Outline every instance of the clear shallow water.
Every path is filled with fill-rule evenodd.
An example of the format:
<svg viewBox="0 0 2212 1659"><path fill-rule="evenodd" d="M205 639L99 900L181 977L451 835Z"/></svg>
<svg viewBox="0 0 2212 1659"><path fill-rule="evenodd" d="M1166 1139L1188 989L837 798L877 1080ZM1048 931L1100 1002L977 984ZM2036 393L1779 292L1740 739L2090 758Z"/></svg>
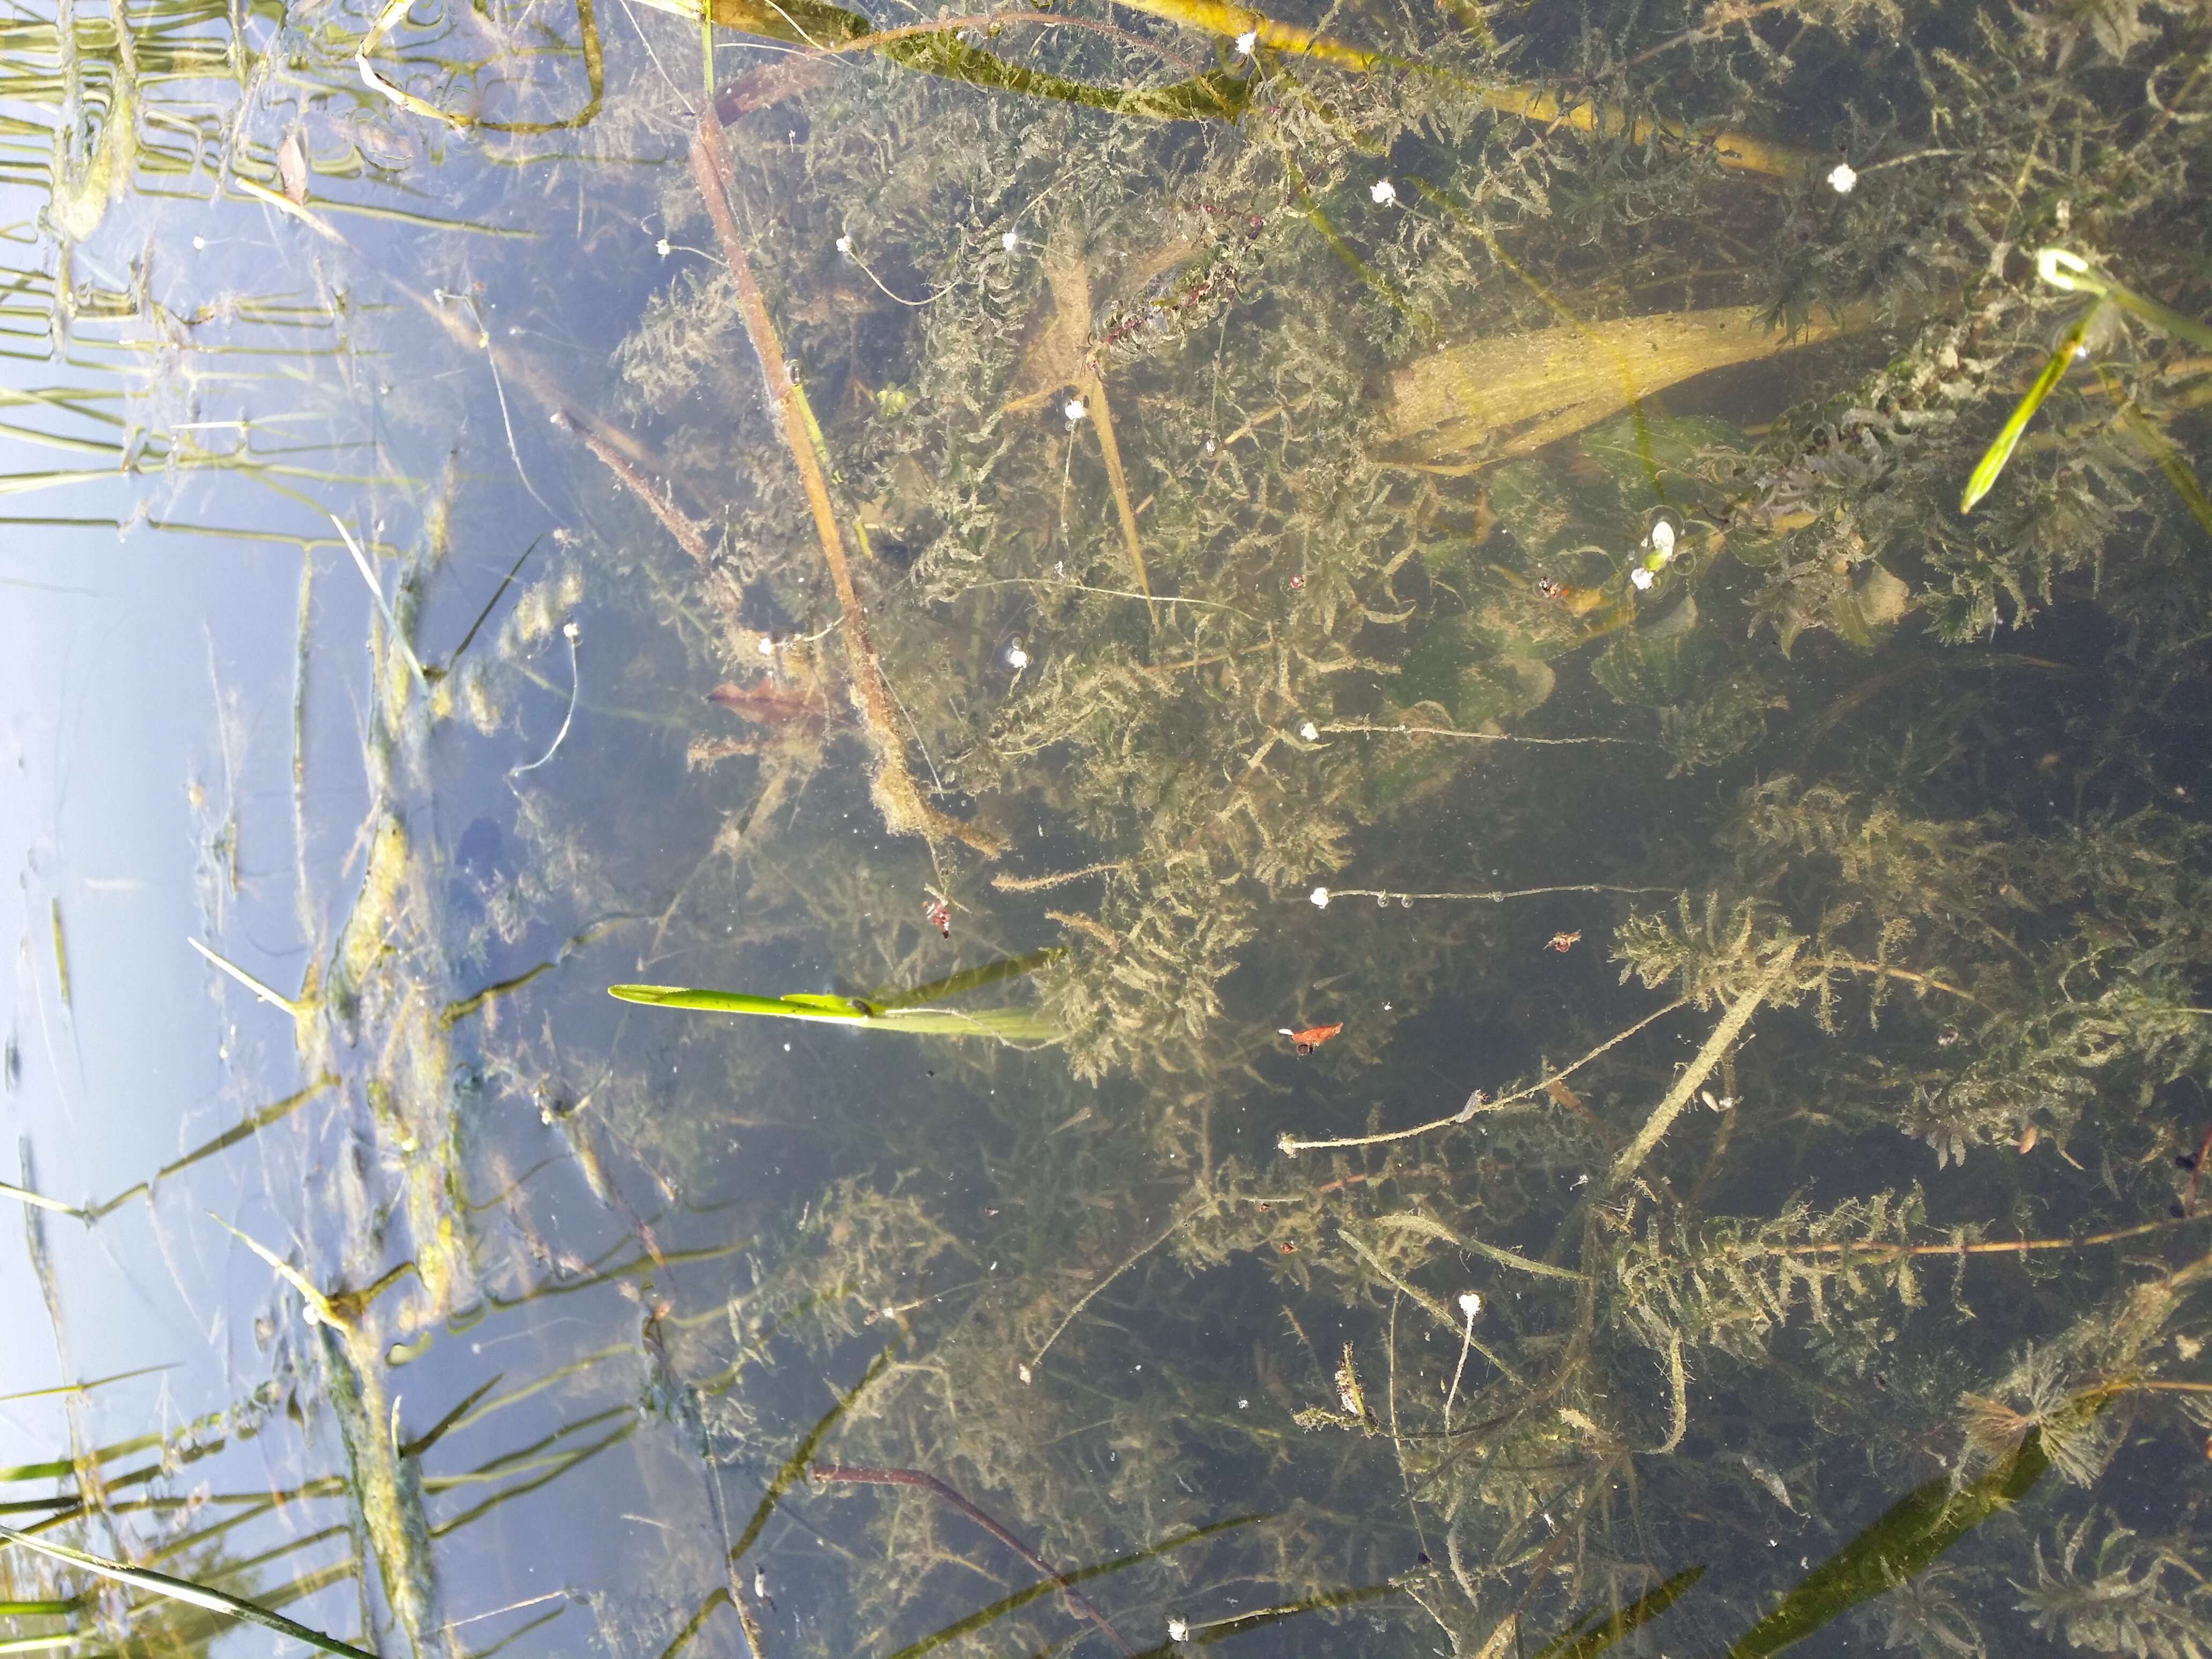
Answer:
<svg viewBox="0 0 2212 1659"><path fill-rule="evenodd" d="M2206 1267L2191 1160L2205 1131L2204 674L2203 31L2186 16L1975 16L1954 8L1712 15L1084 13L1086 27L879 16L866 29L828 9L719 15L720 154L691 162L703 78L696 22L656 11L410 14L359 75L367 15L309 12L78 14L74 67L46 18L15 26L18 152L3 805L21 900L8 1094L32 1225L6 1276L11 1524L229 1593L378 1653L1224 1650L1406 1653L2197 1651L2212 1635L2201 1587ZM42 1651L296 1642L15 1550L12 1634ZM2087 347L1970 514L1959 494L2056 344ZM616 1000L633 984L741 994L749 1012ZM2091 260L2095 295L2037 277L2045 243Z"/></svg>

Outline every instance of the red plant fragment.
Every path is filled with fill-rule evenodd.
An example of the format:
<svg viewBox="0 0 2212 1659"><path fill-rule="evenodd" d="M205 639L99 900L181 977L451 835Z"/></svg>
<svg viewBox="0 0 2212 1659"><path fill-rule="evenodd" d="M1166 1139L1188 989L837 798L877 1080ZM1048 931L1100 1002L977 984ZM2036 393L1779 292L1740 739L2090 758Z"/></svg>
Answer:
<svg viewBox="0 0 2212 1659"><path fill-rule="evenodd" d="M1297 1054L1303 1057L1338 1035L1343 1029L1342 1022L1284 1033L1290 1037Z"/></svg>

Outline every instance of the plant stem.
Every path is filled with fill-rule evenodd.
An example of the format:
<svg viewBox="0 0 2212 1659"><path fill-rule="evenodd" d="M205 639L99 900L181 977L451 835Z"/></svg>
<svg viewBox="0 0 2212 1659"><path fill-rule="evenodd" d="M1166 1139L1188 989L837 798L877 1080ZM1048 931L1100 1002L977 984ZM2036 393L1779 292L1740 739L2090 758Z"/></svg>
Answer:
<svg viewBox="0 0 2212 1659"><path fill-rule="evenodd" d="M1068 1575L1059 1571L1000 1523L939 1478L920 1470L861 1466L815 1465L810 1473L816 1482L895 1485L926 1489L947 1503L1018 1554L1040 1574L1058 1584L1070 1610L1094 1623L1126 1656L1134 1656L1135 1650L1092 1602L1074 1589Z"/></svg>

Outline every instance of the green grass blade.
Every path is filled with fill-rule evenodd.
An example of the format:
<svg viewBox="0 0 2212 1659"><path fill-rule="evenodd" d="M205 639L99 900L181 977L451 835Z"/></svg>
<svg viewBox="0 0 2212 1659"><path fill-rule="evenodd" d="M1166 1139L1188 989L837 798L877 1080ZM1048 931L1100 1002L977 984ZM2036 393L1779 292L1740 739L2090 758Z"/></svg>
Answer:
<svg viewBox="0 0 2212 1659"><path fill-rule="evenodd" d="M1591 1659L1666 1610L1703 1577L1707 1569L1703 1564L1683 1570L1647 1591L1601 1622L1586 1629L1579 1619L1571 1631L1546 1647L1535 1659Z"/></svg>
<svg viewBox="0 0 2212 1659"><path fill-rule="evenodd" d="M2160 331L2203 348L2212 348L2212 327L2174 312L2150 299L2116 283L2107 284L2107 297L2132 314Z"/></svg>
<svg viewBox="0 0 2212 1659"><path fill-rule="evenodd" d="M329 1653L353 1659L377 1659L377 1656L307 1627L256 1604L166 1574L131 1567L0 1525L0 1539L120 1583L219 1613L256 1623Z"/></svg>
<svg viewBox="0 0 2212 1659"><path fill-rule="evenodd" d="M1939 1476L1909 1493L1809 1575L1728 1650L1727 1659L1765 1659L1820 1629L1846 1611L1918 1575L1982 1522L2023 1500L2051 1464L2040 1428L2030 1430L2020 1445L1971 1483L1954 1488L1948 1476ZM2122 1389L2110 1387L2081 1395L2062 1409L2067 1419L2079 1422L2100 1413Z"/></svg>
<svg viewBox="0 0 2212 1659"><path fill-rule="evenodd" d="M792 1485L809 1470L815 1454L844 1414L884 1372L899 1348L896 1339L878 1354L852 1389L838 1395L831 1407L815 1423L772 1480L740 1537L726 1552L726 1559L732 1565L740 1560L757 1539Z"/></svg>
<svg viewBox="0 0 2212 1659"><path fill-rule="evenodd" d="M927 1036L986 1036L1010 1043L1043 1043L1056 1040L1057 1030L1042 1012L1027 1008L1002 1008L971 1012L913 1005L1029 973L1059 953L1055 949L987 963L913 990L862 1000L827 994L791 994L778 999L710 988L631 984L610 986L610 995L640 1005L691 1011L823 1021L854 1027Z"/></svg>
<svg viewBox="0 0 2212 1659"><path fill-rule="evenodd" d="M89 1218L88 1212L76 1206L11 1183L0 1182L0 1197L13 1198L24 1204L59 1212Z"/></svg>
<svg viewBox="0 0 2212 1659"><path fill-rule="evenodd" d="M2100 298L2067 331L2043 369L1989 447L1971 476L1961 498L1960 513L1969 513L1995 484L2029 422L2063 376L2104 302Z"/></svg>
<svg viewBox="0 0 2212 1659"><path fill-rule="evenodd" d="M802 1000L792 998L769 998L704 988L636 984L611 985L609 994L619 1000L647 1006L695 1011L823 1020L855 1024L866 1024L869 1017L855 1005L848 1005L850 1012L839 1012L819 1005L822 1000L844 1001L841 999Z"/></svg>
<svg viewBox="0 0 2212 1659"><path fill-rule="evenodd" d="M1066 1573L1060 1578L1046 1578L1027 1585L894 1652L887 1659L917 1659L1044 1596L1059 1593L1065 1585L1081 1583L1164 1556L1226 1531L1271 1519L1271 1515L1245 1514L1176 1534L1147 1548Z"/></svg>
<svg viewBox="0 0 2212 1659"><path fill-rule="evenodd" d="M870 1029L908 1032L916 1035L947 1036L987 1036L1012 1044L1047 1043L1056 1041L1059 1032L1044 1012L1029 1008L1002 1008L971 1012L941 1008L892 1010L866 1022Z"/></svg>
<svg viewBox="0 0 2212 1659"><path fill-rule="evenodd" d="M881 992L864 1000L878 1013L933 1002L975 988L1026 975L1066 953L1066 947L1046 947L1019 957L1000 958L905 992Z"/></svg>

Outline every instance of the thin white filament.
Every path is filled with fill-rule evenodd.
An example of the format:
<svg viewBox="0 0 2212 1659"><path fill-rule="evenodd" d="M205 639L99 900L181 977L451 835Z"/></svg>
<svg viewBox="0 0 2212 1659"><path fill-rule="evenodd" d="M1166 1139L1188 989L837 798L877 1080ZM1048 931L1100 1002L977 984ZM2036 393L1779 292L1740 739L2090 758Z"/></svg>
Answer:
<svg viewBox="0 0 2212 1659"><path fill-rule="evenodd" d="M511 769L507 775L510 788L520 797L514 781L522 775L538 769L550 761L564 742L572 725L580 689L580 673L577 644L579 631L572 622L564 627L563 633L571 659L572 678L571 693L564 719L550 747L538 759Z"/></svg>

